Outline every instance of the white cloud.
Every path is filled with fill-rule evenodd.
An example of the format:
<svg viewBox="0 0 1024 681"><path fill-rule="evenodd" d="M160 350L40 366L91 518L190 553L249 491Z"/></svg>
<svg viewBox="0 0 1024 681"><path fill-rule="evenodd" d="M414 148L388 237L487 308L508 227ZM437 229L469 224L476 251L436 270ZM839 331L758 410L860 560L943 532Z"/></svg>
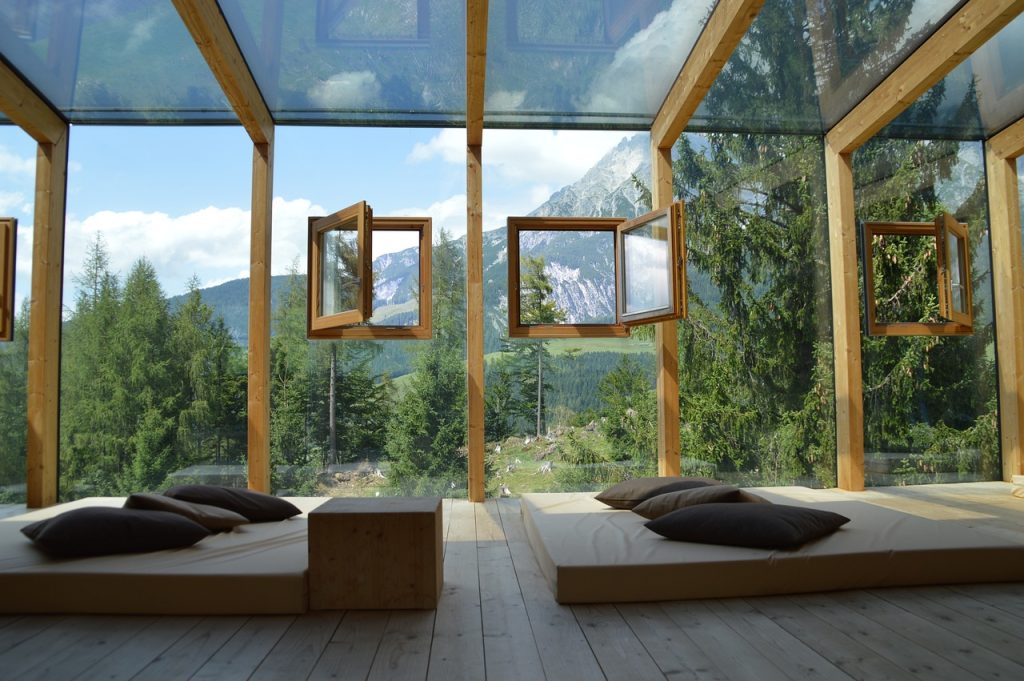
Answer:
<svg viewBox="0 0 1024 681"><path fill-rule="evenodd" d="M622 139L624 133L604 131L552 131L489 129L484 132L483 153L485 191L493 178L487 176L488 169L497 174L497 179L532 184L543 184L560 188L577 180L605 154ZM405 159L411 163L425 162L437 158L451 164L464 164L466 160L466 148L465 131L458 129L444 129L425 143L417 143Z"/></svg>
<svg viewBox="0 0 1024 681"><path fill-rule="evenodd" d="M12 152L2 145L0 145L0 173L15 175L34 176L35 170L35 158L23 158Z"/></svg>
<svg viewBox="0 0 1024 681"><path fill-rule="evenodd" d="M329 212L321 206L303 198L289 200L282 197L275 197L272 206L273 215L272 222L272 274L286 274L294 264L300 273L305 273L307 269L308 216L326 216Z"/></svg>
<svg viewBox="0 0 1024 681"><path fill-rule="evenodd" d="M19 192L6 192L0 191L0 214L4 215L8 214L17 207L24 208L26 204L24 203L25 197Z"/></svg>
<svg viewBox="0 0 1024 681"><path fill-rule="evenodd" d="M125 43L124 48L124 52L135 52L151 40L154 28L157 22L162 17L156 16L151 16L134 24Z"/></svg>
<svg viewBox="0 0 1024 681"><path fill-rule="evenodd" d="M432 229L435 236L440 233L442 228L454 239L466 234L467 210L465 194L458 194L433 203L426 207L416 207L402 208L393 212L395 216L428 216L432 218ZM381 249L380 253L387 252Z"/></svg>
<svg viewBox="0 0 1024 681"><path fill-rule="evenodd" d="M508 91L510 90L497 90L487 97L485 105L485 109L489 111L500 111L498 112L512 111L520 109L525 101L527 91L523 90Z"/></svg>
<svg viewBox="0 0 1024 681"><path fill-rule="evenodd" d="M361 108L379 101L382 88L375 74L369 71L362 71L345 71L334 74L324 81L320 81L311 86L307 94L309 98L316 106L327 109L346 108Z"/></svg>
<svg viewBox="0 0 1024 681"><path fill-rule="evenodd" d="M594 79L581 109L589 111L639 113L656 111L696 40L708 13L709 1L675 0L670 8L657 14L647 27L639 31L617 50L613 59Z"/></svg>

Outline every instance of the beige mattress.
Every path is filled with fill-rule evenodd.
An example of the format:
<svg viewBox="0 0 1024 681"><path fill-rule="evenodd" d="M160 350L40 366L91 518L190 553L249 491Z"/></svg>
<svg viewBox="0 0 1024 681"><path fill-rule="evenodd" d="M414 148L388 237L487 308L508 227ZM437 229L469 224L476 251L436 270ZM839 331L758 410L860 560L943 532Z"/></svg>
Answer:
<svg viewBox="0 0 1024 681"><path fill-rule="evenodd" d="M123 498L87 498L0 521L0 613L119 613L142 614L246 614L301 613L307 610L307 523L305 513L326 501L322 498L289 498L304 514L285 521L243 525L230 532L208 536L189 548L142 553L54 561L41 552L18 530L22 525L67 510L89 505L122 506Z"/></svg>
<svg viewBox="0 0 1024 681"><path fill-rule="evenodd" d="M1024 545L973 528L969 520L944 521L928 519L854 500L821 501L822 494L803 488L758 488L750 490L776 503L815 506L851 517L851 522L832 535L792 551L758 549L678 542L665 539L644 527L645 519L629 511L611 509L584 493L523 494L521 505L526 531L538 562L559 603L605 603L764 595L889 586L1024 580Z"/></svg>

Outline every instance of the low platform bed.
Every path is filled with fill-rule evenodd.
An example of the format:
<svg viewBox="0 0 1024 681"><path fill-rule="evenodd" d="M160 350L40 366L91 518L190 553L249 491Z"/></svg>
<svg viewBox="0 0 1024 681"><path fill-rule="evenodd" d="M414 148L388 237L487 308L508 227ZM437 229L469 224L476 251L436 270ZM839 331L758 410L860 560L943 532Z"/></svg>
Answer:
<svg viewBox="0 0 1024 681"><path fill-rule="evenodd" d="M757 488L749 490L775 503L812 506L844 514L852 521L830 536L792 551L758 549L669 541L643 527L646 519L630 511L610 509L586 493L524 494L520 503L529 542L557 601L566 604L652 601L782 594L875 587L1024 580L1024 544L977 529L970 522L933 520L851 499L842 493L794 488Z"/></svg>
<svg viewBox="0 0 1024 681"><path fill-rule="evenodd" d="M283 521L247 524L226 533L211 535L189 548L129 554L62 560L49 559L20 533L21 526L66 510L87 506L122 506L124 498L88 498L0 521L0 613L209 614L281 614L302 613L307 610L307 512L322 504L326 498L289 498L304 514Z"/></svg>

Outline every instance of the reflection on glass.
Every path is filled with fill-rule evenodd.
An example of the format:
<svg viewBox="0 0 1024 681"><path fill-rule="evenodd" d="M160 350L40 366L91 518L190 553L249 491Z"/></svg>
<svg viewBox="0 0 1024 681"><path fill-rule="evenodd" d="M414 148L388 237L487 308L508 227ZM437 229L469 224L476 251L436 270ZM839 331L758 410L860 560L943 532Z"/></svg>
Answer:
<svg viewBox="0 0 1024 681"><path fill-rule="evenodd" d="M873 268L876 322L883 323L920 322L937 323L944 321L939 318L936 297L937 265L934 237L893 234L876 235L872 236L873 253L872 264Z"/></svg>
<svg viewBox="0 0 1024 681"><path fill-rule="evenodd" d="M406 326L415 326L419 324L419 303L418 298L420 255L418 231L409 230L374 230L371 249L373 254L373 294L372 313L367 325Z"/></svg>
<svg viewBox="0 0 1024 681"><path fill-rule="evenodd" d="M624 314L628 315L652 311L668 307L671 303L671 257L668 238L670 225L668 216L662 215L650 222L624 233L623 245L624 275Z"/></svg>
<svg viewBox="0 0 1024 681"><path fill-rule="evenodd" d="M582 324L615 324L614 257L614 231L523 230L519 233L520 265L520 318L523 324L553 323Z"/></svg>
<svg viewBox="0 0 1024 681"><path fill-rule="evenodd" d="M358 258L357 231L354 226L348 229L340 228L327 231L321 235L320 250L321 259L320 268L320 303L319 316L329 316L357 308L360 284Z"/></svg>
<svg viewBox="0 0 1024 681"><path fill-rule="evenodd" d="M947 231L946 236L947 244L946 244L952 296L951 303L954 310L961 313L966 312L964 289L964 283L963 260L961 256L962 242L955 234Z"/></svg>
<svg viewBox="0 0 1024 681"><path fill-rule="evenodd" d="M319 0L317 17L318 35L325 40L412 40L426 37L427 17L427 0Z"/></svg>

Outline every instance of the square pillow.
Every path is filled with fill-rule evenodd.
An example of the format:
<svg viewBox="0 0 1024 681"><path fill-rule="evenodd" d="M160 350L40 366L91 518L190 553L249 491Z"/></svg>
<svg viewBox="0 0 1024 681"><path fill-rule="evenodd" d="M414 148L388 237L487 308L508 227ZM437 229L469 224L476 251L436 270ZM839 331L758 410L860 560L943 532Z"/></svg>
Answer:
<svg viewBox="0 0 1024 681"><path fill-rule="evenodd" d="M266 522L283 520L300 514L302 511L289 502L281 498L246 489L206 485L179 485L164 491L165 496L192 503L209 505L232 511L246 517L251 523Z"/></svg>
<svg viewBox="0 0 1024 681"><path fill-rule="evenodd" d="M626 480L617 484L598 494L595 498L613 508L620 509L630 509L649 498L657 495L679 490L721 484L717 481L705 478L668 476L666 477L648 477Z"/></svg>
<svg viewBox="0 0 1024 681"><path fill-rule="evenodd" d="M682 508L647 522L644 526L659 534L672 540L771 549L795 549L807 542L830 534L849 521L845 516L819 509L767 503L709 503Z"/></svg>
<svg viewBox="0 0 1024 681"><path fill-rule="evenodd" d="M740 490L736 486L723 484L706 486L679 490L656 495L645 500L633 507L632 511L648 519L655 519L679 508L706 503L724 503L741 501L739 496Z"/></svg>
<svg viewBox="0 0 1024 681"><path fill-rule="evenodd" d="M247 518L230 510L205 504L191 503L159 494L136 493L129 496L123 507L145 510L158 510L179 514L203 526L212 532L218 532L229 531L235 527L249 522Z"/></svg>
<svg viewBox="0 0 1024 681"><path fill-rule="evenodd" d="M32 523L21 528L21 532L33 541L35 545L53 557L68 558L152 551L190 546L210 534L209 530L189 519L177 514L160 511L102 507L86 507L65 512L53 517Z"/></svg>

